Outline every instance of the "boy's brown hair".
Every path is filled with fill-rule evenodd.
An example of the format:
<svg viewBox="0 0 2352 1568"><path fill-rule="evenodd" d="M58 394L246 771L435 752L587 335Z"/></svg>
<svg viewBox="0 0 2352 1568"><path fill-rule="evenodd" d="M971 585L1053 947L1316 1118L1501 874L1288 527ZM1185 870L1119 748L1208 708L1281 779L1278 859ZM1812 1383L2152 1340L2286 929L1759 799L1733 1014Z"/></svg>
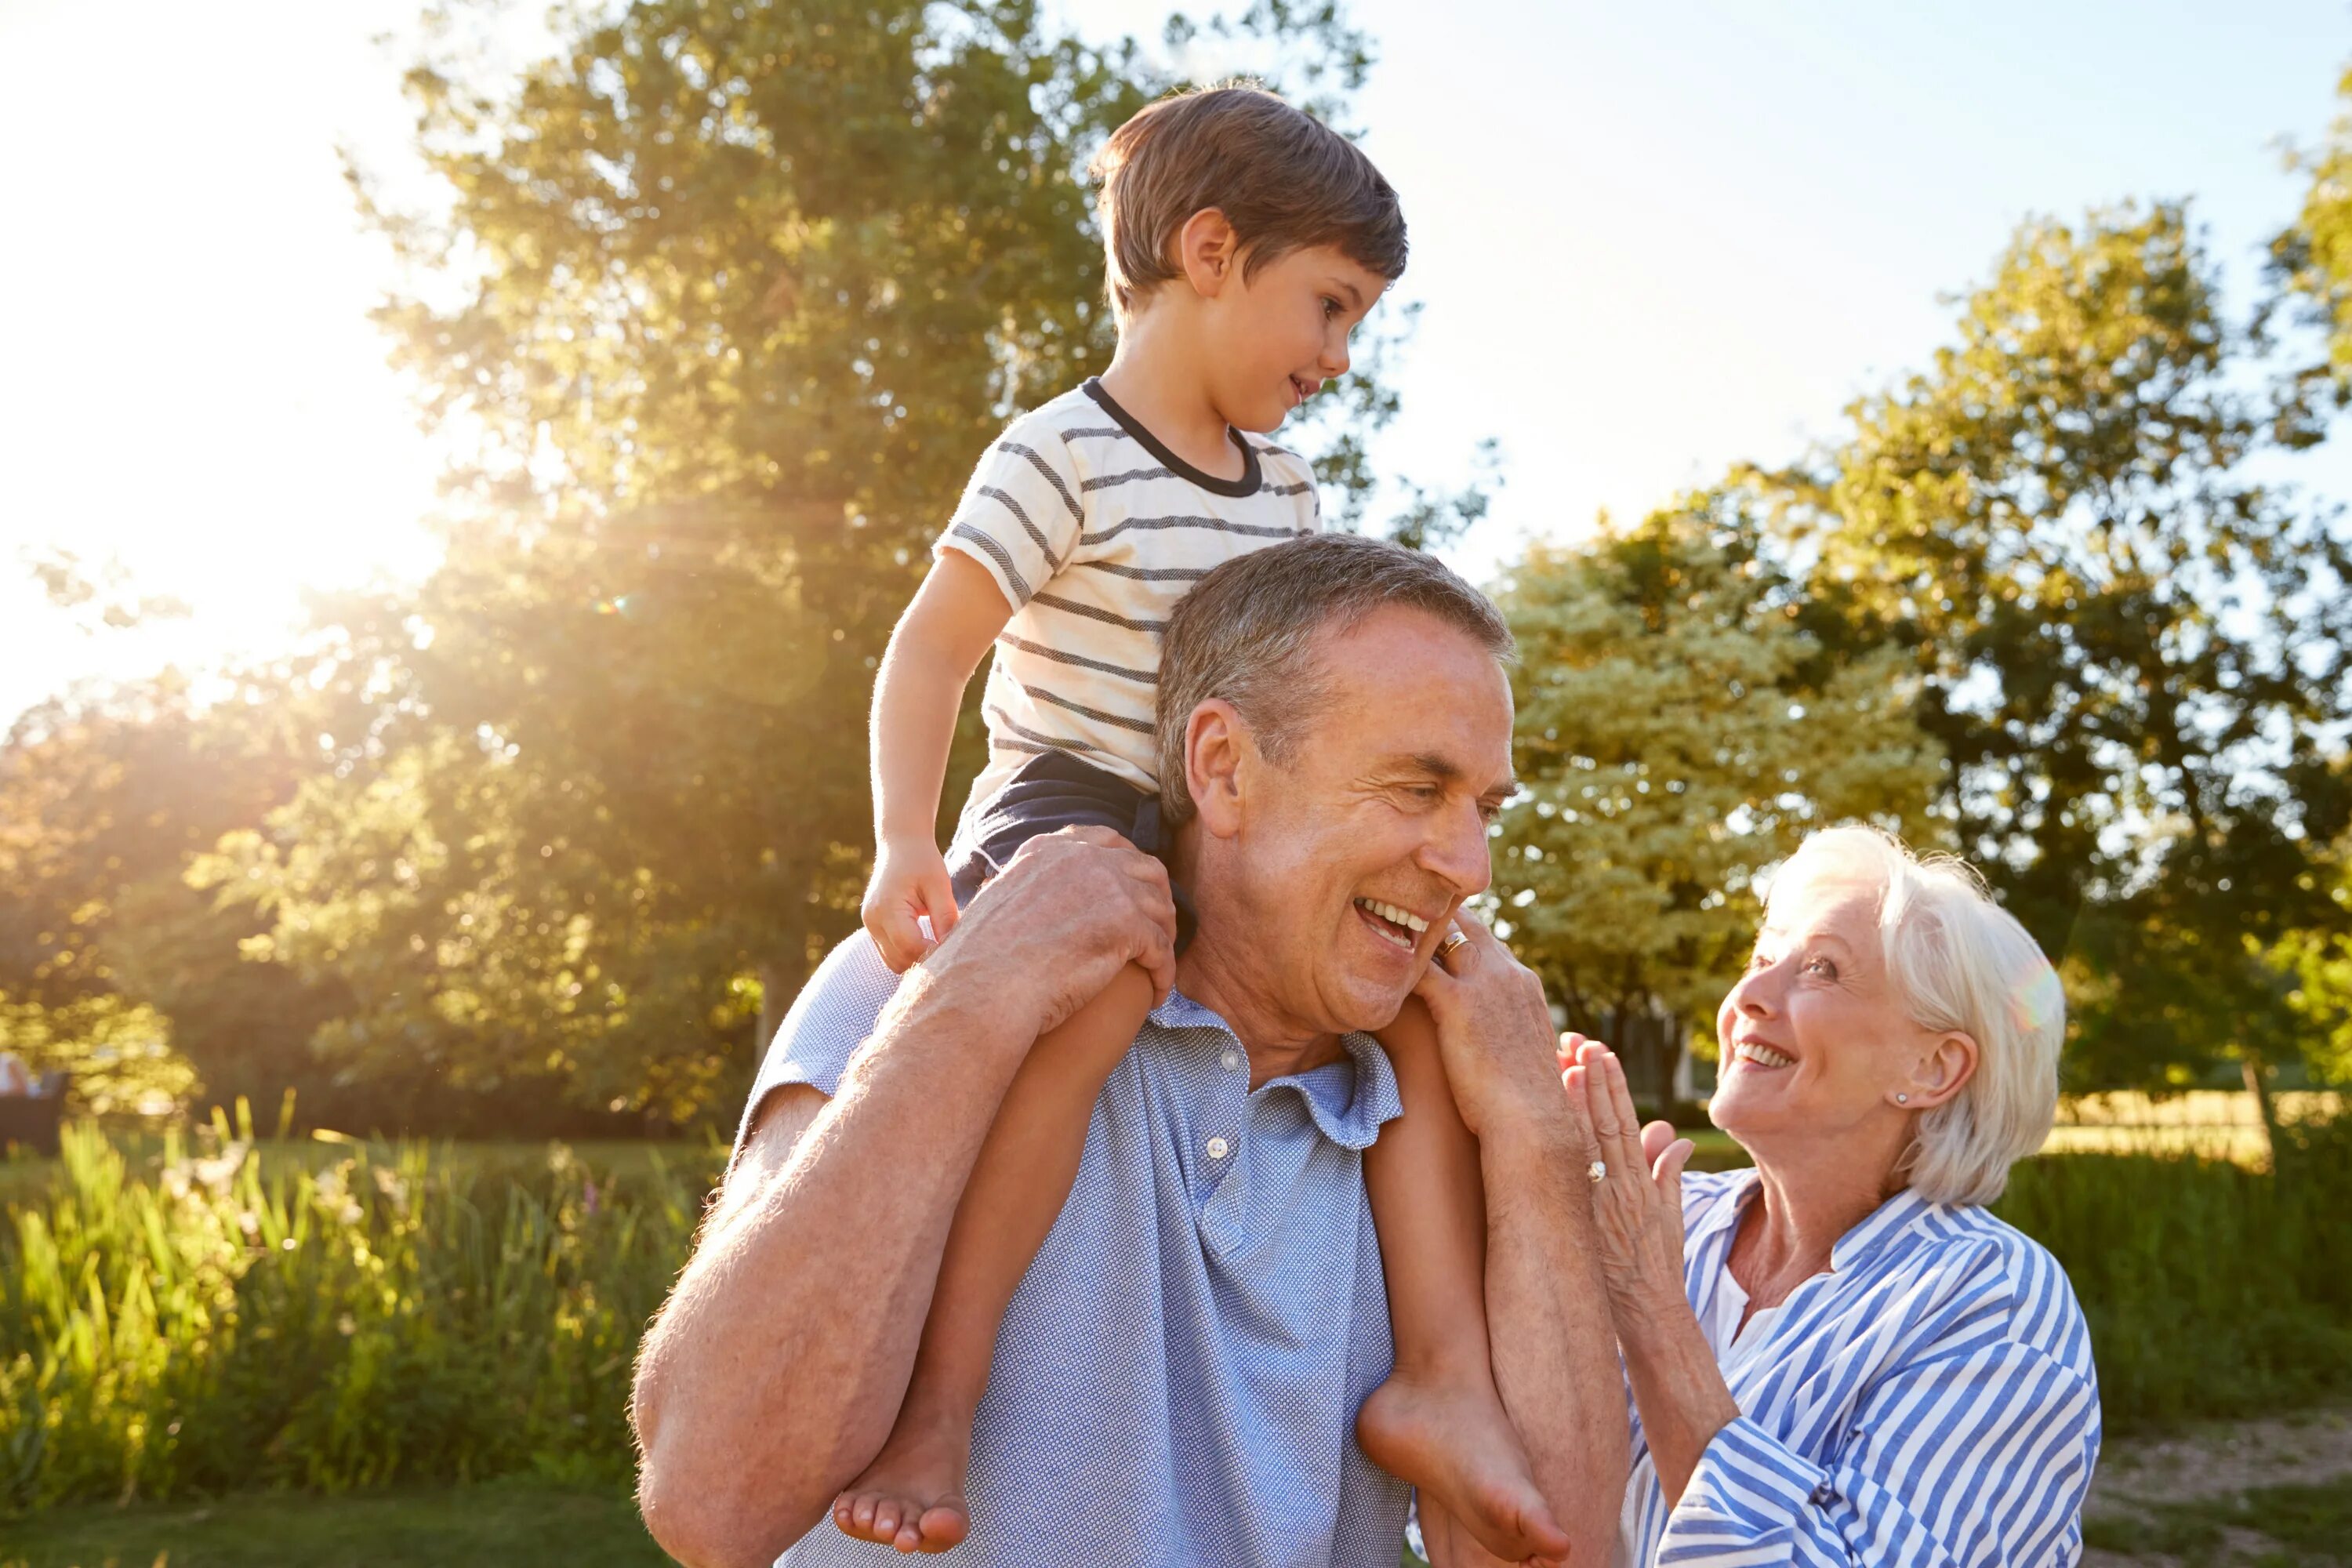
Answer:
<svg viewBox="0 0 2352 1568"><path fill-rule="evenodd" d="M1245 278L1287 252L1327 244L1391 281L1405 268L1406 229L1395 191L1364 154L1348 140L1263 88L1234 84L1176 95L1149 105L1115 132L1091 166L1102 184L1099 210L1106 243L1108 293L1122 316L1150 289L1183 275L1173 256L1177 235L1190 216L1208 207L1221 210L1235 233Z"/></svg>

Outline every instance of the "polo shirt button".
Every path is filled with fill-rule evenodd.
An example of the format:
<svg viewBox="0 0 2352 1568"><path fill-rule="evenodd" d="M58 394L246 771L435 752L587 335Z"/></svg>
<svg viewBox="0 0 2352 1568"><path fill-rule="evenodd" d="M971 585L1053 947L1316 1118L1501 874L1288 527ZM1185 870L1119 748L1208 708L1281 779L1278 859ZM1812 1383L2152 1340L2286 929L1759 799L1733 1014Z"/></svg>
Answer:
<svg viewBox="0 0 2352 1568"><path fill-rule="evenodd" d="M1227 1049L1220 1058L1222 1067L1228 1071L1238 1071L1244 1066L1244 1058L1242 1053L1236 1050Z"/></svg>
<svg viewBox="0 0 2352 1568"><path fill-rule="evenodd" d="M1221 1136L1210 1138L1206 1144L1206 1152L1212 1160L1223 1160L1230 1151L1230 1146L1226 1139Z"/></svg>

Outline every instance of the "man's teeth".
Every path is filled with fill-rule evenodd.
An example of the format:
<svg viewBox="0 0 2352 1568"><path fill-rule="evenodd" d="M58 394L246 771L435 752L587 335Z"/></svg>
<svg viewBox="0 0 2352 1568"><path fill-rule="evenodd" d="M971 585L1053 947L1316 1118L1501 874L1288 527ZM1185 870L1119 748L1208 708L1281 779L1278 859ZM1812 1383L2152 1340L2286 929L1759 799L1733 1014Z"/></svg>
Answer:
<svg viewBox="0 0 2352 1568"><path fill-rule="evenodd" d="M1735 1055L1739 1058L1765 1068L1780 1068L1793 1065L1794 1058L1758 1042L1741 1042L1735 1047Z"/></svg>
<svg viewBox="0 0 2352 1568"><path fill-rule="evenodd" d="M1360 898L1354 900L1359 907L1386 921L1403 928L1417 935L1426 931L1428 925L1426 921L1401 908L1373 900ZM1375 925L1379 934L1398 946L1410 949L1413 944L1411 940Z"/></svg>

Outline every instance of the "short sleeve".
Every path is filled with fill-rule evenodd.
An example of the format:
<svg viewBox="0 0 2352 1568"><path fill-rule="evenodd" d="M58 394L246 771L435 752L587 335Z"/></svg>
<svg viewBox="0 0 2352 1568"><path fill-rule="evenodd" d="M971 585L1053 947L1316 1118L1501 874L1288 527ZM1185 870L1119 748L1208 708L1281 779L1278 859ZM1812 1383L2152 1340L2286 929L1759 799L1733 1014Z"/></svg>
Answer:
<svg viewBox="0 0 2352 1568"><path fill-rule="evenodd" d="M1083 534L1082 481L1061 437L1045 420L1033 417L1015 422L982 458L947 529L934 544L934 554L952 550L976 560L995 579L1012 608L1018 610L1072 558Z"/></svg>
<svg viewBox="0 0 2352 1568"><path fill-rule="evenodd" d="M1269 444L1258 447L1267 493L1288 500L1293 510L1297 527L1300 532L1318 532L1323 528L1319 494L1311 465L1303 458L1286 448Z"/></svg>
<svg viewBox="0 0 2352 1568"><path fill-rule="evenodd" d="M789 1085L807 1084L829 1098L836 1092L851 1057L872 1035L882 1012L896 994L899 978L885 964L871 938L861 929L837 944L803 987L767 1050L749 1096L735 1142L738 1152L766 1095Z"/></svg>

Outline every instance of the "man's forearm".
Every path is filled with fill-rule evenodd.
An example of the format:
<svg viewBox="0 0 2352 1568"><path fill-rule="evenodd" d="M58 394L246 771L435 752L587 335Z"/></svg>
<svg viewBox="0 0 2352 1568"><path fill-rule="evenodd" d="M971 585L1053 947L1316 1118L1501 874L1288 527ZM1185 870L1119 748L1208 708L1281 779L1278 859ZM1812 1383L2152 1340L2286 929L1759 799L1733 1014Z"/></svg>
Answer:
<svg viewBox="0 0 2352 1568"><path fill-rule="evenodd" d="M905 1388L950 1222L996 1106L1030 1042L1016 1023L1021 1010L975 1008L989 994L975 975L934 975L918 968L825 1106L784 1158L742 1162L669 1303L645 1340L633 1412L644 1454L644 1505L658 1539L692 1565L767 1562L812 1525L886 1437Z"/></svg>
<svg viewBox="0 0 2352 1568"><path fill-rule="evenodd" d="M1487 1309L1496 1387L1528 1452L1537 1483L1574 1544L1570 1563L1606 1562L1630 1463L1623 1386L1594 1250L1582 1145L1567 1116L1534 1115L1482 1134L1481 1157L1488 1215Z"/></svg>

